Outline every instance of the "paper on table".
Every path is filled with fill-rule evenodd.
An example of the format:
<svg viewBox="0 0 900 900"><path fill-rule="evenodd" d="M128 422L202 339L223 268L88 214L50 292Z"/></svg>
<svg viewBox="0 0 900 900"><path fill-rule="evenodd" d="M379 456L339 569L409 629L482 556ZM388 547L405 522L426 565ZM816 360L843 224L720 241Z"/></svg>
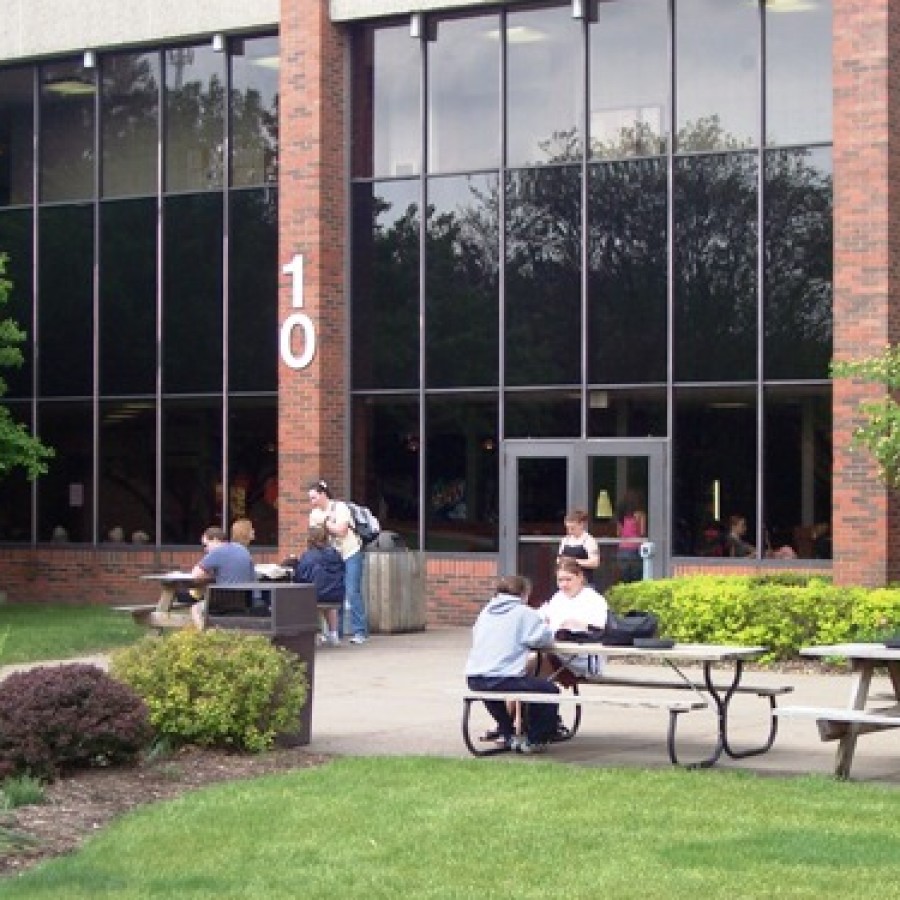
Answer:
<svg viewBox="0 0 900 900"><path fill-rule="evenodd" d="M255 570L258 575L269 579L282 578L291 574L291 570L283 566L273 563L262 563L255 565Z"/></svg>

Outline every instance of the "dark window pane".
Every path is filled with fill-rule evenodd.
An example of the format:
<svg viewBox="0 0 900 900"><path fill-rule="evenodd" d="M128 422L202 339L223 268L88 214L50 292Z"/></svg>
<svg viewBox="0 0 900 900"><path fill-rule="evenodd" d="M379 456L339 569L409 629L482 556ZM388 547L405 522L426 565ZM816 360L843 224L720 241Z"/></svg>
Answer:
<svg viewBox="0 0 900 900"><path fill-rule="evenodd" d="M48 472L38 479L38 539L42 541L53 540L79 542L92 542L92 498L93 422L90 402L72 403L41 403L38 413L38 428L41 441L55 450L55 456L48 462Z"/></svg>
<svg viewBox="0 0 900 900"><path fill-rule="evenodd" d="M759 14L756 3L723 3L719 0L679 0L675 10L676 32L676 103L678 118L676 150L680 152L754 146L758 145L759 97Z"/></svg>
<svg viewBox="0 0 900 900"><path fill-rule="evenodd" d="M420 125L421 81L421 43L410 37L408 21L400 25L385 27L365 27L355 34L353 46L353 110L354 120L352 154L353 177L371 177L410 176L421 172L421 129Z"/></svg>
<svg viewBox="0 0 900 900"><path fill-rule="evenodd" d="M405 181L355 185L353 191L353 382L355 388L377 387L390 388L419 386L419 260L420 222L418 182Z"/></svg>
<svg viewBox="0 0 900 900"><path fill-rule="evenodd" d="M277 193L273 191L244 191L231 193L232 209L230 250L229 353L230 391L273 391L277 389L278 330L277 321Z"/></svg>
<svg viewBox="0 0 900 900"><path fill-rule="evenodd" d="M645 160L638 162L610 163L591 167L589 187L589 325L588 348L589 381L596 383L636 383L665 381L667 369L667 168L664 160Z"/></svg>
<svg viewBox="0 0 900 900"><path fill-rule="evenodd" d="M626 2L600 3L597 23L590 26L590 147L593 156L616 157L639 155L654 155L665 151L669 134L668 13L666 0L630 0Z"/></svg>
<svg viewBox="0 0 900 900"><path fill-rule="evenodd" d="M42 396L84 396L93 393L93 209L89 206L45 208L39 211L39 294L38 301L39 323L39 391Z"/></svg>
<svg viewBox="0 0 900 900"><path fill-rule="evenodd" d="M499 183L496 176L466 176L457 178L430 179L428 186L428 230L426 250L426 371L429 386L495 385L498 381L498 299Z"/></svg>
<svg viewBox="0 0 900 900"><path fill-rule="evenodd" d="M0 71L0 154L0 207L31 203L33 194L33 86L34 70L30 67Z"/></svg>
<svg viewBox="0 0 900 900"><path fill-rule="evenodd" d="M430 172L444 172L496 166L500 160L500 38L498 15L485 15L459 19L441 19L437 24L437 40L428 44L428 101L430 110L428 156L428 167Z"/></svg>
<svg viewBox="0 0 900 900"><path fill-rule="evenodd" d="M747 541L754 542L756 530L756 409L755 390L748 388L678 389L675 399L675 440L673 446L673 488L674 504L672 530L675 555L722 556L725 552L723 539L729 516L744 515L748 523Z"/></svg>
<svg viewBox="0 0 900 900"><path fill-rule="evenodd" d="M506 438L526 438L581 437L580 397L572 392L519 392L506 394L504 429Z"/></svg>
<svg viewBox="0 0 900 900"><path fill-rule="evenodd" d="M239 186L274 184L277 180L278 124L279 42L277 37L233 39L231 43L232 83L231 99L232 117L232 185Z"/></svg>
<svg viewBox="0 0 900 900"><path fill-rule="evenodd" d="M100 403L100 423L98 519L100 540L108 539L111 529L121 528L125 541L132 541L135 532L143 532L151 542L155 540L156 504L156 416L154 403L150 400Z"/></svg>
<svg viewBox="0 0 900 900"><path fill-rule="evenodd" d="M791 11L780 12L774 4L764 6L766 26L766 112L768 144L792 144L832 140L832 0L816 0L816 2L793 3Z"/></svg>
<svg viewBox="0 0 900 900"><path fill-rule="evenodd" d="M507 161L510 166L528 166L550 161L576 160L582 152L583 138L584 77L582 59L583 32L580 21L573 18L569 7L558 7L509 13L507 19Z"/></svg>
<svg viewBox="0 0 900 900"><path fill-rule="evenodd" d="M166 119L165 152L166 190L171 192L212 189L224 186L223 165L225 94L225 54L215 52L209 44L200 46L175 48L165 51Z"/></svg>
<svg viewBox="0 0 900 900"><path fill-rule="evenodd" d="M593 389L588 392L588 437L665 437L667 433L666 410L666 393L664 387L614 390L604 389Z"/></svg>
<svg viewBox="0 0 900 900"><path fill-rule="evenodd" d="M425 549L439 551L496 551L498 546L498 409L496 396L483 395L471 398L443 397L430 399L427 407L426 476L427 482L426 542Z"/></svg>
<svg viewBox="0 0 900 900"><path fill-rule="evenodd" d="M30 542L32 517L31 512L32 483L28 480L24 469L17 467L6 472L0 482L0 542ZM16 423L21 423L31 431L31 403L6 402L5 406L9 409L11 419Z"/></svg>
<svg viewBox="0 0 900 900"><path fill-rule="evenodd" d="M801 558L830 558L830 539L832 476L832 414L830 385L811 386L780 386L766 390L764 402L764 498L765 522L769 540L768 550L776 552L787 546Z"/></svg>
<svg viewBox="0 0 900 900"><path fill-rule="evenodd" d="M78 60L52 64L43 68L40 115L40 196L43 201L62 201L88 199L95 195L94 167L95 75L93 71L84 70Z"/></svg>
<svg viewBox="0 0 900 900"><path fill-rule="evenodd" d="M273 546L278 545L277 464L277 397L233 399L229 401L229 484L227 522L232 523L236 518L249 517L254 525L255 544Z"/></svg>
<svg viewBox="0 0 900 900"><path fill-rule="evenodd" d="M107 202L101 206L100 239L100 393L106 395L153 394L156 389L156 261L157 217L155 200L142 200Z"/></svg>
<svg viewBox="0 0 900 900"><path fill-rule="evenodd" d="M765 373L767 378L827 378L832 351L833 303L833 181L830 149L770 152L766 157L765 208Z"/></svg>
<svg viewBox="0 0 900 900"><path fill-rule="evenodd" d="M0 254L7 254L5 279L12 283L12 290L8 296L6 305L0 308L0 319L11 318L26 335L26 339L18 345L24 361L20 367L4 367L0 375L7 383L7 397L30 397L33 392L33 296L32 284L33 272L33 236L32 231L33 217L30 210L5 210L0 213Z"/></svg>
<svg viewBox="0 0 900 900"><path fill-rule="evenodd" d="M168 198L164 206L164 227L163 390L168 393L221 391L223 348L222 323L222 197L217 195L192 195Z"/></svg>
<svg viewBox="0 0 900 900"><path fill-rule="evenodd" d="M198 560L201 554L200 535L210 525L222 526L222 415L221 398L207 400L163 402L162 499L162 543L197 545Z"/></svg>
<svg viewBox="0 0 900 900"><path fill-rule="evenodd" d="M158 52L108 55L102 58L101 134L103 193L105 197L151 194L157 191L160 64Z"/></svg>
<svg viewBox="0 0 900 900"><path fill-rule="evenodd" d="M581 260L581 170L575 166L521 171L509 174L507 184L506 267L506 380L509 385L576 384L581 380L581 298L580 282Z"/></svg>
<svg viewBox="0 0 900 900"><path fill-rule="evenodd" d="M731 154L677 160L675 171L675 342L674 353L675 379L680 381L745 380L757 377L757 160L753 155Z"/></svg>
<svg viewBox="0 0 900 900"><path fill-rule="evenodd" d="M379 518L383 529L399 533L410 548L418 548L419 494L419 457L421 450L419 427L419 406L417 398L395 397L357 397L353 405L353 451L354 467L352 496L358 501L368 505Z"/></svg>

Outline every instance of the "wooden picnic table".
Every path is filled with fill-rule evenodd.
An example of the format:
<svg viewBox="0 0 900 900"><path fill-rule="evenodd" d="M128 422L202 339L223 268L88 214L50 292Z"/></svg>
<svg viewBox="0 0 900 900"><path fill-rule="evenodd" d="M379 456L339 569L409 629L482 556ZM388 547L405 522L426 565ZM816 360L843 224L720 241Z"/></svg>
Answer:
<svg viewBox="0 0 900 900"><path fill-rule="evenodd" d="M812 718L816 720L822 741L838 740L834 768L834 775L841 779L849 778L858 737L864 734L900 727L900 648L890 648L881 643L853 643L804 647L800 652L803 656L821 658L846 658L851 671L850 689L846 705L830 707L782 707L776 712L779 716ZM870 694L874 672L881 667L886 667L892 690L887 696L874 697ZM890 705L871 709L868 704L875 699L887 700Z"/></svg>
<svg viewBox="0 0 900 900"><path fill-rule="evenodd" d="M176 603L177 593L193 590L201 590L204 594L209 583L208 579L197 579L190 572L176 571L161 573L153 573L140 576L142 580L158 582L160 590L159 597L155 605L131 608L132 614L136 621L159 628L183 627L191 623L190 605Z"/></svg>

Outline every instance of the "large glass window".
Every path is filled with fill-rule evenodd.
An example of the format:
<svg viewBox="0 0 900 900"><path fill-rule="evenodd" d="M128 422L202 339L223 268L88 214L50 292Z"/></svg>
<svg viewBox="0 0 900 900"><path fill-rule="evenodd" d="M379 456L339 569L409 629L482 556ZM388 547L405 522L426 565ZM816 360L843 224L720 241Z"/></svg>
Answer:
<svg viewBox="0 0 900 900"><path fill-rule="evenodd" d="M167 393L221 392L223 376L223 344L222 199L220 194L201 194L167 198L164 205L163 302L163 390Z"/></svg>
<svg viewBox="0 0 900 900"><path fill-rule="evenodd" d="M225 521L232 522L238 518L249 517L253 523L256 544L273 546L278 544L277 450L277 397L261 398L230 398L228 411L229 475L228 509Z"/></svg>
<svg viewBox="0 0 900 900"><path fill-rule="evenodd" d="M730 381L754 379L757 375L757 259L758 213L757 156L746 154L723 154L677 160L674 176L675 234L675 327L674 364L676 381Z"/></svg>
<svg viewBox="0 0 900 900"><path fill-rule="evenodd" d="M682 152L756 146L759 142L759 13L756 3L742 2L724 3L719 0L679 0L675 5L675 58L677 129L676 151Z"/></svg>
<svg viewBox="0 0 900 900"><path fill-rule="evenodd" d="M592 166L589 173L588 228L589 317L588 350L589 380L595 383L631 383L664 382L667 374L667 290L668 268L667 237L667 167L664 160L648 160L632 162L613 162Z"/></svg>
<svg viewBox="0 0 900 900"><path fill-rule="evenodd" d="M277 179L278 133L279 42L277 37L236 39L231 41L232 80L231 84L232 146L232 162L231 183L235 186L249 186L275 183Z"/></svg>
<svg viewBox="0 0 900 900"><path fill-rule="evenodd" d="M597 22L590 27L590 96L589 111L590 149L593 156L614 157L657 154L665 151L669 136L668 12L666 0L630 0L626 2L599 3Z"/></svg>
<svg viewBox="0 0 900 900"><path fill-rule="evenodd" d="M400 25L380 28L366 27L356 33L353 46L354 59L352 89L353 112L352 169L354 177L408 177L421 171L421 127L420 122L421 68L421 43L410 37L409 22L405 21Z"/></svg>
<svg viewBox="0 0 900 900"><path fill-rule="evenodd" d="M90 205L41 208L38 215L39 230L38 301L39 392L41 396L91 396L93 392L94 277L93 272L94 242L93 209Z"/></svg>
<svg viewBox="0 0 900 900"><path fill-rule="evenodd" d="M768 144L794 144L832 140L832 0L803 0L799 2L765 3L766 67L766 127Z"/></svg>
<svg viewBox="0 0 900 900"><path fill-rule="evenodd" d="M428 43L428 167L430 172L446 172L497 166L500 160L500 22L497 14L466 18L446 18L437 22L437 40Z"/></svg>
<svg viewBox="0 0 900 900"><path fill-rule="evenodd" d="M100 375L100 393L104 395L154 394L156 390L157 358L156 323L157 318L156 277L157 212L154 199L108 201L101 206L100 233L100 315L99 319Z"/></svg>
<svg viewBox="0 0 900 900"><path fill-rule="evenodd" d="M0 71L0 149L0 207L30 203L33 195L34 70L30 67Z"/></svg>
<svg viewBox="0 0 900 900"><path fill-rule="evenodd" d="M33 485L27 478L24 469L16 468L6 472L3 477L0 499L0 542L27 542L31 540L32 506L32 497ZM30 402L3 401L8 410L13 421L21 424L30 430L32 425L31 408Z"/></svg>
<svg viewBox="0 0 900 900"><path fill-rule="evenodd" d="M832 351L833 265L833 180L830 148L773 151L766 154L764 247L765 251L765 354L765 376L770 379L827 378Z"/></svg>
<svg viewBox="0 0 900 900"><path fill-rule="evenodd" d="M581 297L580 274L582 267L582 180L580 167L569 166L511 172L507 177L505 349L507 383L511 385L576 384L581 381Z"/></svg>
<svg viewBox="0 0 900 900"><path fill-rule="evenodd" d="M165 103L166 117L165 156L166 190L172 192L221 188L224 184L225 66L224 54L215 52L209 44L169 49L164 53L166 97Z"/></svg>
<svg viewBox="0 0 900 900"><path fill-rule="evenodd" d="M117 54L104 57L102 62L101 129L103 195L108 197L150 194L155 192L158 172L160 64L158 52Z"/></svg>
<svg viewBox="0 0 900 900"><path fill-rule="evenodd" d="M354 385L358 388L367 387L392 388L417 387L419 383L419 280L420 236L419 183L412 181L354 185L352 222L354 250L353 275L354 306L352 328L355 351L352 360Z"/></svg>
<svg viewBox="0 0 900 900"><path fill-rule="evenodd" d="M506 26L507 58L507 163L512 166L530 166L545 162L571 161L580 157L583 143L584 85L580 76L583 54L583 33L580 21L572 18L570 6L509 12Z"/></svg>
<svg viewBox="0 0 900 900"><path fill-rule="evenodd" d="M499 220L498 216L499 184L497 176L432 178L428 184L428 212L426 255L426 338L427 384L432 387L495 385L498 379Z"/></svg>
<svg viewBox="0 0 900 900"><path fill-rule="evenodd" d="M7 384L7 397L29 397L33 392L34 353L33 348L34 333L33 322L33 213L30 209L0 211L0 254L7 254L5 278L13 285L5 306L0 308L0 318L11 318L26 334L26 340L18 345L24 363L19 367L5 367L0 374Z"/></svg>

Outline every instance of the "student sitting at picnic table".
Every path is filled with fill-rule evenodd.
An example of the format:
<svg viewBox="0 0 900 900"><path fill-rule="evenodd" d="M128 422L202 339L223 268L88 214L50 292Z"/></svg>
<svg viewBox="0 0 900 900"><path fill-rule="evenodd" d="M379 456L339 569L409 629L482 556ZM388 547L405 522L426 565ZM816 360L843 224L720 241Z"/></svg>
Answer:
<svg viewBox="0 0 900 900"><path fill-rule="evenodd" d="M318 603L343 603L345 598L345 565L340 554L330 543L324 526L310 526L307 541L308 548L294 565L294 581L314 584ZM339 622L339 611L335 608L327 608L323 613L326 625L323 642L335 646L340 645Z"/></svg>
<svg viewBox="0 0 900 900"><path fill-rule="evenodd" d="M536 612L525 603L531 588L529 581L520 575L503 576L497 582L496 593L482 610L473 627L473 641L465 669L468 686L475 691L523 691L545 693L558 693L558 688L549 680L525 673L530 648L547 646L553 641L553 633ZM497 731L487 734L484 739L496 739L500 746L526 754L541 752L556 731L558 706L554 704L528 704L525 710L527 725L525 739L516 738L512 714L503 700L485 701L486 708L497 724Z"/></svg>
<svg viewBox="0 0 900 900"><path fill-rule="evenodd" d="M242 543L235 541L228 541L223 529L212 525L204 531L201 540L206 552L190 573L195 580L203 583L232 584L241 584L256 581L256 573L250 553ZM192 622L198 629L202 629L205 610L205 601L201 600L193 604L190 611Z"/></svg>
<svg viewBox="0 0 900 900"><path fill-rule="evenodd" d="M571 631L587 631L589 626L605 628L607 623L608 605L604 597L587 583L585 573L577 560L563 557L557 560L557 579L558 591L537 611L554 634L563 629ZM565 686L572 686L576 678L601 673L604 658L592 653L569 658L564 663L555 655L542 655L539 675L555 675L557 681Z"/></svg>

